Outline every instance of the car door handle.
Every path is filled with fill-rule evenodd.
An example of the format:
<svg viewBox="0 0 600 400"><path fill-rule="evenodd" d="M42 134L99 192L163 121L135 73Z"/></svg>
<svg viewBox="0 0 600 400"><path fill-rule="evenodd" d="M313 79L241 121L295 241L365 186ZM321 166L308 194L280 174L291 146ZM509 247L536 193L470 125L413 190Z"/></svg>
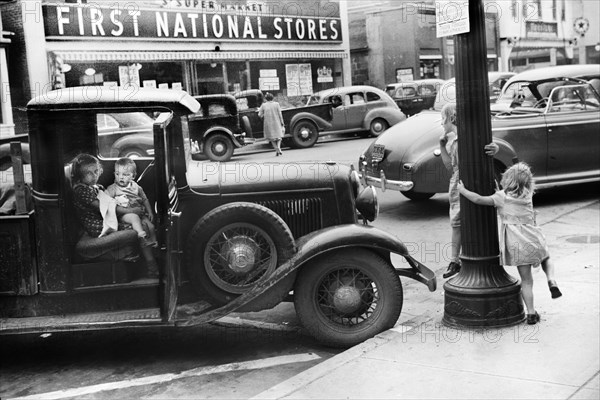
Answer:
<svg viewBox="0 0 600 400"><path fill-rule="evenodd" d="M169 210L169 217L174 218L180 218L181 214L182 214L181 212L177 212Z"/></svg>

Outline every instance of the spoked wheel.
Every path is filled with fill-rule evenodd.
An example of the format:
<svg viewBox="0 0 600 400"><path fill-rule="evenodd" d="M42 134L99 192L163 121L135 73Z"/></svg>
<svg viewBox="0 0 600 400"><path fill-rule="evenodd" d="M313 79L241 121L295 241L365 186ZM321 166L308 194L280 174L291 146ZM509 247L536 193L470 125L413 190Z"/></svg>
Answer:
<svg viewBox="0 0 600 400"><path fill-rule="evenodd" d="M187 257L186 262L193 284L202 294L206 294L215 304L224 304L250 289L264 278L269 276L280 264L290 258L296 248L293 236L284 221L276 214L267 208L253 203L232 203L217 208L198 221L192 231L186 250Z"/></svg>
<svg viewBox="0 0 600 400"><path fill-rule="evenodd" d="M225 134L221 133L213 134L206 139L204 146L204 150L206 157L213 161L220 161L224 162L230 160L233 154L234 150L234 146L232 140Z"/></svg>
<svg viewBox="0 0 600 400"><path fill-rule="evenodd" d="M301 323L315 338L324 344L336 347L349 347L362 342L389 328L393 327L401 312L403 297L401 282L391 265L374 253L361 249L355 249L331 253L304 267L299 273L294 291L295 305Z"/></svg>
<svg viewBox="0 0 600 400"><path fill-rule="evenodd" d="M309 121L301 121L294 125L292 133L291 143L292 147L297 148L308 148L313 146L317 142L319 133L317 126L313 123Z"/></svg>

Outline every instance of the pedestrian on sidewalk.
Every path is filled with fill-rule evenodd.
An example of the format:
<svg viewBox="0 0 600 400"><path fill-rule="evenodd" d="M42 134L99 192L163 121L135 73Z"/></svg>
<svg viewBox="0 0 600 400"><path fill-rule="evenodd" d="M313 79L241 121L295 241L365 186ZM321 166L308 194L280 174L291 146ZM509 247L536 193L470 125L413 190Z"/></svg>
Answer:
<svg viewBox="0 0 600 400"><path fill-rule="evenodd" d="M541 230L536 224L532 200L535 188L532 172L526 163L520 162L507 169L503 175L501 182L502 190L497 190L492 196L482 196L466 189L461 180L458 185L459 192L469 200L480 205L495 206L501 219L500 250L503 265L516 265L522 282L522 295L527 311L527 323L531 325L538 323L541 318L534 307L532 267L537 267L541 264L546 275L552 299L562 296L554 277L554 267L549 255L546 240Z"/></svg>
<svg viewBox="0 0 600 400"><path fill-rule="evenodd" d="M281 143L285 128L283 117L279 103L273 101L274 97L271 93L265 93L265 102L259 107L258 116L263 119L263 125L264 137L268 139L276 152L276 156L282 155L281 147Z"/></svg>
<svg viewBox="0 0 600 400"><path fill-rule="evenodd" d="M446 271L443 275L444 278L450 278L459 272L461 267L459 256L461 251L460 212L460 198L457 187L459 180L458 132L457 128L456 105L453 103L447 103L442 107L441 114L442 120L441 124L444 130L444 132L439 140L442 160L448 171L452 174L449 185L449 198L450 208L449 212L451 229L451 261ZM498 145L492 142L484 146L484 150L487 155L493 156L497 153L499 149Z"/></svg>

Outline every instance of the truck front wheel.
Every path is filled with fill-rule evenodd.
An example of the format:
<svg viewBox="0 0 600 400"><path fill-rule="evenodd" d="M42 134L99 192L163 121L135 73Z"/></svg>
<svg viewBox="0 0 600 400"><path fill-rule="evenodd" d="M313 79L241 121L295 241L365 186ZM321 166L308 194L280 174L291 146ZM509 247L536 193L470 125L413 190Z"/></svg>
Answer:
<svg viewBox="0 0 600 400"><path fill-rule="evenodd" d="M401 312L403 297L401 282L391 265L375 253L364 249L344 250L328 254L307 265L299 272L294 291L294 300L297 313L302 324L315 338L324 344L336 347L350 347L372 337L381 332L394 326Z"/></svg>
<svg viewBox="0 0 600 400"><path fill-rule="evenodd" d="M300 121L294 125L292 129L292 133L291 144L293 148L308 148L313 146L317 142L319 133L317 126L313 122L307 121Z"/></svg>
<svg viewBox="0 0 600 400"><path fill-rule="evenodd" d="M221 133L213 134L206 139L204 145L204 152L207 158L213 161L226 161L230 160L232 156L234 151L234 147L233 143L231 139L228 135Z"/></svg>
<svg viewBox="0 0 600 400"><path fill-rule="evenodd" d="M221 305L244 293L268 276L280 265L291 257L295 250L295 241L289 228L278 215L266 207L252 203L238 202L224 205L209 212L196 223L187 242L186 255L186 264L194 287L203 295L208 295L214 304Z"/></svg>

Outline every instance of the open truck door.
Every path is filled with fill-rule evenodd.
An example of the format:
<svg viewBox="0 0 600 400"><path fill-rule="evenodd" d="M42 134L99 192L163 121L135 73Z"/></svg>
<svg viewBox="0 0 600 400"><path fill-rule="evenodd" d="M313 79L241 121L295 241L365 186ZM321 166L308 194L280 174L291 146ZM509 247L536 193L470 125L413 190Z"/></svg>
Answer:
<svg viewBox="0 0 600 400"><path fill-rule="evenodd" d="M169 135L172 135L173 123L172 125L173 113L164 112L155 121L153 129L155 148L156 184L156 204L158 233L163 255L163 267L160 281L161 303L161 313L164 322L170 322L174 319L178 295L178 286L181 254L178 224L178 219L180 215L177 210L179 204L176 179L175 181L172 156L169 152Z"/></svg>

